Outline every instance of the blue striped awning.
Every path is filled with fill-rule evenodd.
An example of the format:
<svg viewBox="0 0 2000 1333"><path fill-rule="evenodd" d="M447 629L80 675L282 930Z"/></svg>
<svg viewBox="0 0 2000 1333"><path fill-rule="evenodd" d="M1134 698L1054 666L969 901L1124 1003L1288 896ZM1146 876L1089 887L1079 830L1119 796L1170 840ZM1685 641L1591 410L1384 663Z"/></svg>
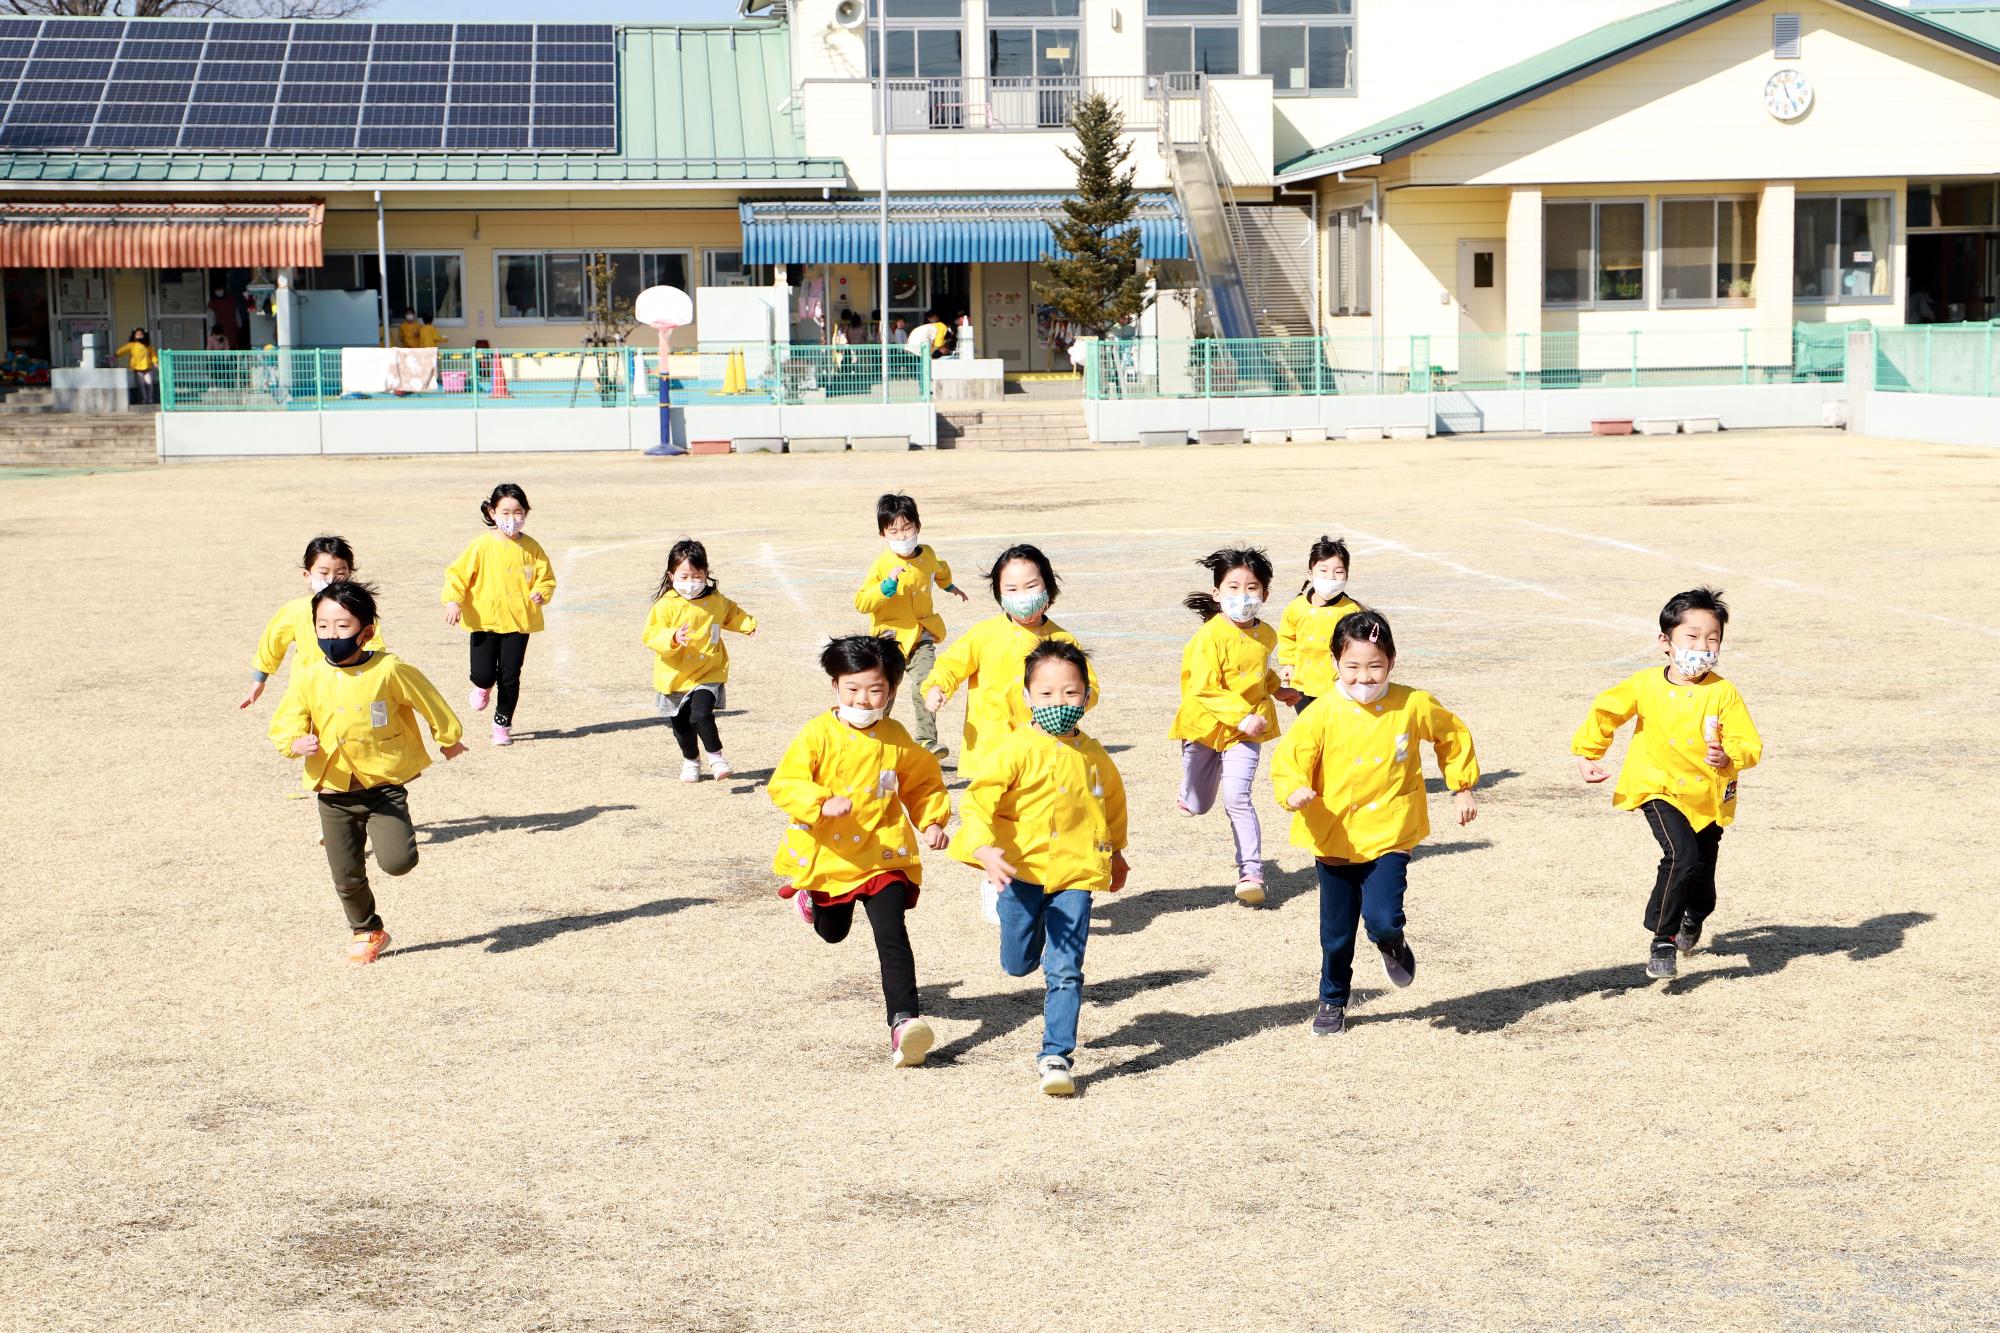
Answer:
<svg viewBox="0 0 2000 1333"><path fill-rule="evenodd" d="M1032 262L1056 250L1051 223L1062 220L1062 195L891 196L889 202L889 261L907 263ZM878 200L862 199L750 201L740 205L745 264L878 263ZM1190 253L1179 207L1171 194L1143 194L1133 222L1140 229L1141 255L1149 259L1182 259Z"/></svg>

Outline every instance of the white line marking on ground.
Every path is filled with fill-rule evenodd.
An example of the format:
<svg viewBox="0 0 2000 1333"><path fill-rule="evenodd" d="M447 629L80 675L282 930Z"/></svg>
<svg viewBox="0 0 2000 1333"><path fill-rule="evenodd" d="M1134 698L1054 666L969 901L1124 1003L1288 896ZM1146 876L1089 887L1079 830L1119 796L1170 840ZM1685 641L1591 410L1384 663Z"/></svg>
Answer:
<svg viewBox="0 0 2000 1333"><path fill-rule="evenodd" d="M816 634L831 638L824 621L812 605L808 603L800 591L797 581L788 576L786 565L781 561L773 543L765 542L760 544L759 554L755 563L766 572L774 583L783 589L788 598L811 625Z"/></svg>

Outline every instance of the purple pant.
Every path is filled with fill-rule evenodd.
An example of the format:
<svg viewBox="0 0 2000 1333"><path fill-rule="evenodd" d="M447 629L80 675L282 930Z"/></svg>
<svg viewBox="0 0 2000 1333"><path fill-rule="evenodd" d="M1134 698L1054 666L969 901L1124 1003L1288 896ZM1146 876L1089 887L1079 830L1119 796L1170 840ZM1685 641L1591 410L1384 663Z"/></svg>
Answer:
<svg viewBox="0 0 2000 1333"><path fill-rule="evenodd" d="M1261 744L1244 741L1220 752L1193 741L1182 742L1184 771L1179 801L1193 815L1205 814L1214 804L1220 789L1222 806L1229 816L1240 878L1261 882L1264 878L1260 822L1251 796L1261 757Z"/></svg>

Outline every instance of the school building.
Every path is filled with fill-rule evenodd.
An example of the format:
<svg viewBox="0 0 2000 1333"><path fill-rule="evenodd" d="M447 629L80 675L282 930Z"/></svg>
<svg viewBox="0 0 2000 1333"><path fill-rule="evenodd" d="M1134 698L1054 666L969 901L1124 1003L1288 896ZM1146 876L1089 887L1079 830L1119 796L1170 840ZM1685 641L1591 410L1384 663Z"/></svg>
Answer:
<svg viewBox="0 0 2000 1333"><path fill-rule="evenodd" d="M1802 324L1959 325L2000 317L2000 7L1850 0L1123 0L746 0L738 23L631 25L0 19L0 326L10 360L73 365L85 332L108 347L142 324L164 348L364 345L414 307L451 348L574 349L585 339L596 253L612 261L614 305L662 282L705 294L746 287L770 293L768 342L826 343L847 314L868 330L885 301L891 317L969 316L978 355L1013 375L1068 371L1075 334L1036 296L1041 260L1074 177L1066 119L1080 96L1103 93L1124 112L1145 260L1160 296L1135 339L1092 372L1137 394L1193 339L1321 339L1332 368L1413 382L1545 388L1621 339L1638 339L1631 366L1796 362ZM736 305L703 301L675 347L750 338ZM877 195L887 171L889 290L878 291ZM295 318L280 328L278 290L293 292ZM1314 366L1318 392L1354 391ZM702 328L709 309L735 311L727 327Z"/></svg>

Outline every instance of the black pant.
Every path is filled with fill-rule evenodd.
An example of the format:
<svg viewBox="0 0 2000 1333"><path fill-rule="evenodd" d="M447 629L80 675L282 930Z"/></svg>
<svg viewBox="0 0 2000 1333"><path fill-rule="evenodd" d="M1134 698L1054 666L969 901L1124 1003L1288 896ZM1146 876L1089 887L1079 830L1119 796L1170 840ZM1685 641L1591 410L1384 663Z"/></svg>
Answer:
<svg viewBox="0 0 2000 1333"><path fill-rule="evenodd" d="M1695 935L1716 906L1716 864L1723 827L1715 822L1696 833L1686 816L1670 803L1655 798L1640 807L1663 851L1643 924L1658 938L1670 938L1686 923Z"/></svg>
<svg viewBox="0 0 2000 1333"><path fill-rule="evenodd" d="M898 881L861 900L875 939L888 1021L892 1024L901 1016L918 1015L918 992L913 953L904 922L909 884ZM855 904L852 900L838 905L814 905L813 925L817 934L829 944L844 941L852 925Z"/></svg>
<svg viewBox="0 0 2000 1333"><path fill-rule="evenodd" d="M1308 696L1301 693L1299 700L1295 707L1295 716L1303 713L1315 700L1315 696Z"/></svg>
<svg viewBox="0 0 2000 1333"><path fill-rule="evenodd" d="M511 726L514 708L518 700L521 672L530 635L524 632L473 631L470 636L470 680L481 689L491 689L497 684L494 718L495 725Z"/></svg>
<svg viewBox="0 0 2000 1333"><path fill-rule="evenodd" d="M697 759L697 737L710 755L719 754L722 748L715 722L715 697L709 690L694 690L683 702L669 723L685 760Z"/></svg>

